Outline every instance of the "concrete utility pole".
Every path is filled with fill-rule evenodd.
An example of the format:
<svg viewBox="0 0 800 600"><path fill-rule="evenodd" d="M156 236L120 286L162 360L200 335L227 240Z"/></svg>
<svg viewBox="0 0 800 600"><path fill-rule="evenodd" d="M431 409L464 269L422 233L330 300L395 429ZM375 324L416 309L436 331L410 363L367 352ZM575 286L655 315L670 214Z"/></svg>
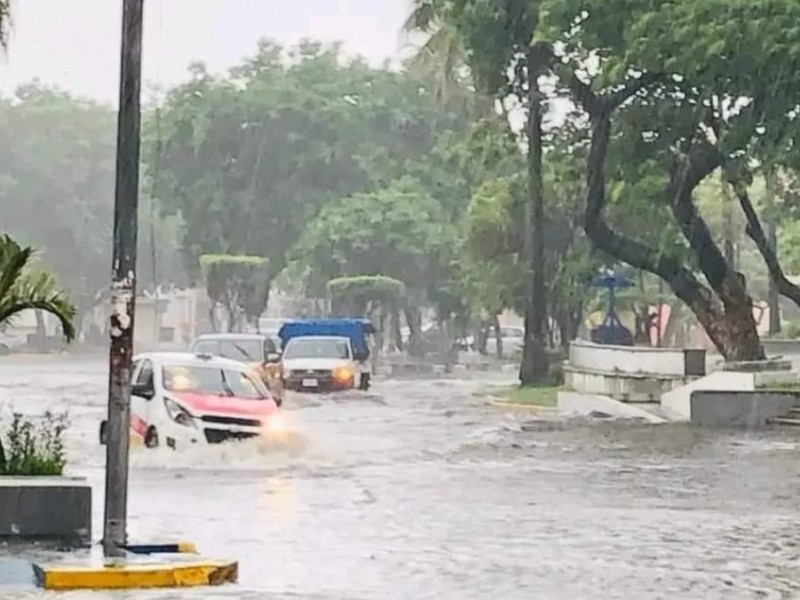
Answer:
<svg viewBox="0 0 800 600"><path fill-rule="evenodd" d="M123 13L121 57L120 94L118 121L116 178L114 222L110 331L110 362L104 525L103 549L106 556L122 556L127 542L127 500L131 378L136 288L136 271L138 199L140 147L140 104L143 0L123 0Z"/></svg>

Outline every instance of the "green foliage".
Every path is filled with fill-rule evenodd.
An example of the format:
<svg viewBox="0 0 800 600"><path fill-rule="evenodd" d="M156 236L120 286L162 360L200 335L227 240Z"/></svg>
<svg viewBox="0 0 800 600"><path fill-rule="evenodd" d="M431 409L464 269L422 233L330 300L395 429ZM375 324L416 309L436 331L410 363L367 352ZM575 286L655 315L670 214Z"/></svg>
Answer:
<svg viewBox="0 0 800 600"><path fill-rule="evenodd" d="M284 269L290 251L323 205L354 194L368 193L388 185L433 148L440 132L465 128L471 112L465 94L446 103L438 102L426 82L408 74L372 68L361 60L345 60L338 47L307 42L287 51L271 42L262 42L256 55L232 71L228 79L211 78L200 66L195 68L193 81L171 92L163 110L164 130L160 190L171 190L165 201L169 211L180 214L185 222L183 250L188 265L194 264L201 253L248 254L269 258L269 281Z"/></svg>
<svg viewBox="0 0 800 600"><path fill-rule="evenodd" d="M446 222L439 203L425 191L419 183L410 179L401 179L376 192L353 195L325 205L316 219L310 224L299 250L299 255L311 268L314 274L312 281L326 282L337 277L363 275L384 275L398 280L411 289L424 290L436 282L436 268L447 262L441 259L447 252L454 235L453 228ZM321 294L323 290L317 288L316 293Z"/></svg>
<svg viewBox="0 0 800 600"><path fill-rule="evenodd" d="M18 413L14 413L11 424L5 434L4 443L0 444L0 475L13 476L58 476L62 474L66 461L63 439L63 434L67 427L67 418L65 414L55 415L48 411L37 424Z"/></svg>
<svg viewBox="0 0 800 600"><path fill-rule="evenodd" d="M222 255L202 255L199 260L204 277L207 293L212 303L223 306L227 310L229 319L229 329L233 329L236 324L238 313L244 314L248 321L252 322L260 316L263 311L267 288L267 260L259 257Z"/></svg>
<svg viewBox="0 0 800 600"><path fill-rule="evenodd" d="M74 322L76 310L51 274L47 272L33 269L30 264L33 257L33 248L23 247L7 235L0 235L0 324L8 323L18 314L27 310L42 310L55 316L61 324L64 335L69 342L75 338Z"/></svg>
<svg viewBox="0 0 800 600"><path fill-rule="evenodd" d="M327 289L331 297L357 302L362 301L367 302L398 303L405 295L406 291L405 286L401 281L386 276L356 276L354 277L344 277L333 279L327 283Z"/></svg>
<svg viewBox="0 0 800 600"><path fill-rule="evenodd" d="M111 107L75 97L67 93L35 83L19 87L11 98L0 100L0 225L17 239L40 250L40 261L62 281L81 313L95 304L98 294L108 289L109 283L115 165L115 141L116 111ZM140 288L152 281L150 233L155 231L157 265L162 283L177 281L182 277L180 264L176 258L174 223L169 220L155 219L151 226L149 199L142 197L138 278ZM145 180L142 187L150 188Z"/></svg>

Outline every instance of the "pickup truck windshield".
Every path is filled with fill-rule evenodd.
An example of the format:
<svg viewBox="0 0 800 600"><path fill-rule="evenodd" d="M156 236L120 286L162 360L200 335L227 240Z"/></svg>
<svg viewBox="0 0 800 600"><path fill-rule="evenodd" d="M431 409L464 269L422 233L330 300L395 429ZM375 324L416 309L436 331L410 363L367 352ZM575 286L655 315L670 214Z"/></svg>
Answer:
<svg viewBox="0 0 800 600"><path fill-rule="evenodd" d="M315 358L338 359L350 359L350 349L349 344L346 340L326 339L312 339L294 338L288 343L283 355L284 359L311 359Z"/></svg>

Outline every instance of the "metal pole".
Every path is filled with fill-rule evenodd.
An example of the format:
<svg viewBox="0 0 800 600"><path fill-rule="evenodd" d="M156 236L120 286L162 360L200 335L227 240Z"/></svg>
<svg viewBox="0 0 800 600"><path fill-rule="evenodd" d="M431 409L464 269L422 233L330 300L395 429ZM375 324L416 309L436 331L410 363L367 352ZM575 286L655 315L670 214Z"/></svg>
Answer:
<svg viewBox="0 0 800 600"><path fill-rule="evenodd" d="M136 287L137 220L140 146L140 91L143 0L123 0L120 94L118 121L116 183L115 197L110 329L108 429L106 465L105 504L103 548L106 556L121 556L127 541L126 531L131 375Z"/></svg>

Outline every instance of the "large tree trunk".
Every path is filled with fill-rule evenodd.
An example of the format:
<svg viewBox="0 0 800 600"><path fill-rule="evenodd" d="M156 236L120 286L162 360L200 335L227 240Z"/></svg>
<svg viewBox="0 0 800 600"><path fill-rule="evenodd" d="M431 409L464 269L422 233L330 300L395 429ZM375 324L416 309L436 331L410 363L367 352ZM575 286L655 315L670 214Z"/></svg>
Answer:
<svg viewBox="0 0 800 600"><path fill-rule="evenodd" d="M394 346L398 351L403 352L404 346L402 337L401 322L399 310L393 307L391 315L391 321L392 337L394 342Z"/></svg>
<svg viewBox="0 0 800 600"><path fill-rule="evenodd" d="M548 357L546 351L546 329L547 307L545 276L544 233L544 197L542 169L542 123L543 111L542 96L538 81L541 59L533 49L528 55L528 112L527 129L528 151L528 195L525 206L523 252L528 271L527 275L528 281L525 310L525 338L519 376L521 383L525 385L545 383L549 376Z"/></svg>
<svg viewBox="0 0 800 600"><path fill-rule="evenodd" d="M421 357L424 355L423 342L421 338L421 329L422 319L420 311L417 307L405 307L404 312L410 333L407 347L409 355L416 357Z"/></svg>
<svg viewBox="0 0 800 600"><path fill-rule="evenodd" d="M691 200L691 192L709 168L713 171L713 167L701 157L688 165L687 171L675 170L670 187L672 211L714 292L699 282L693 273L674 258L614 232L606 224L602 215L605 204L605 162L610 134L610 107L600 100L601 105L592 111L592 140L587 167L588 184L585 228L587 235L597 247L612 256L633 266L655 274L668 283L673 291L692 311L722 355L728 360L755 360L765 358L757 332L750 299L741 276L731 270L714 243L706 224L698 214Z"/></svg>
<svg viewBox="0 0 800 600"><path fill-rule="evenodd" d="M503 359L504 355L504 351L502 339L502 332L500 323L498 315L494 315L492 319L492 326L494 330L496 338L496 345L497 355L498 359ZM485 349L485 343L484 346Z"/></svg>

